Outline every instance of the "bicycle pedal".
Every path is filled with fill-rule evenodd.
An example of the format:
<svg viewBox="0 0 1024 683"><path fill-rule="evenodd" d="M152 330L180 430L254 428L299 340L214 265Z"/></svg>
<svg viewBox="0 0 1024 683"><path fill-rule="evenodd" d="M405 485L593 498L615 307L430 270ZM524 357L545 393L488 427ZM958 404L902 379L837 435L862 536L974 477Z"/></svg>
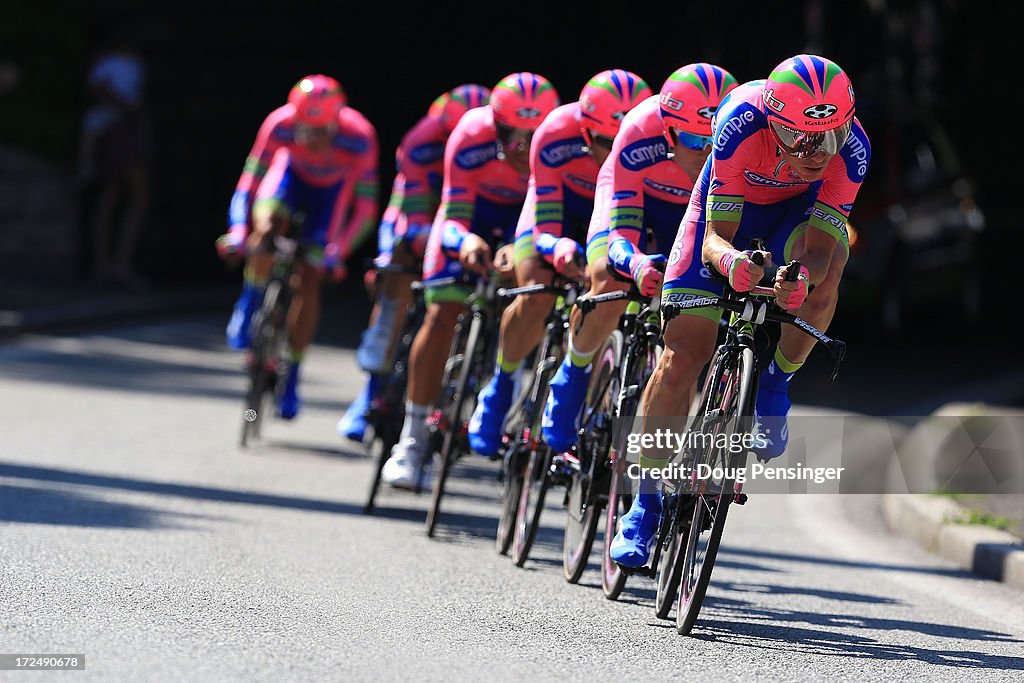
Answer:
<svg viewBox="0 0 1024 683"><path fill-rule="evenodd" d="M646 565L638 567L628 567L617 562L616 563L622 573L628 576L642 576L650 578L654 578L656 575L655 571L650 566Z"/></svg>

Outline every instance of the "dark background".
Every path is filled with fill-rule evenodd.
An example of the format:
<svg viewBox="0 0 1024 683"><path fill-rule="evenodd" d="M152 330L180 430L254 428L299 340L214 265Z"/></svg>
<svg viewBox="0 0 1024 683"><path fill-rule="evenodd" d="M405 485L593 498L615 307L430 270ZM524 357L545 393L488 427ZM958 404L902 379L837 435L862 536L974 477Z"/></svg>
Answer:
<svg viewBox="0 0 1024 683"><path fill-rule="evenodd" d="M226 226L227 204L259 125L271 110L283 103L292 84L305 73L324 72L340 79L353 105L376 126L381 144L381 207L385 204L393 172L392 154L399 139L438 94L464 81L492 85L509 72L531 69L550 78L565 102L574 100L590 75L613 66L636 71L656 90L672 70L694 61L711 61L731 71L740 82L764 77L784 58L805 51L829 56L850 74L858 97L858 115L874 145L871 167L850 221L861 228L861 242L852 252L848 279L856 284L855 270L885 270L891 257L868 249L892 230L883 219L889 206L930 190L949 197L948 182L964 176L986 219L974 260L955 269L980 276L985 312L997 312L1003 304L998 295L1016 282L1004 256L1015 238L1013 177L1001 162L1019 139L1018 124L986 131L991 111L1013 122L1012 87L1014 61L994 58L1000 44L995 27L1004 23L991 4L950 0L824 2L637 3L452 4L204 1L4 0L0 28L0 62L15 62L22 71L20 83L0 99L0 143L43 157L72 172L82 112L86 104L85 74L98 51L113 31L130 30L147 64L146 98L153 129L152 204L139 249L138 266L154 283L238 282L239 274L218 262L212 244ZM978 320L967 320L942 296L920 304L902 325L931 335L939 314L953 332L937 340L950 354L977 356L986 337ZM878 329L878 295L886 284L860 281L842 296L834 331L854 338ZM923 130L939 163L933 178L924 183L912 167ZM352 277L339 291L346 297L361 293L360 278ZM936 338L914 337L907 344L936 344ZM81 193L83 213L88 210L88 193ZM367 244L360 256L371 256L375 247Z"/></svg>

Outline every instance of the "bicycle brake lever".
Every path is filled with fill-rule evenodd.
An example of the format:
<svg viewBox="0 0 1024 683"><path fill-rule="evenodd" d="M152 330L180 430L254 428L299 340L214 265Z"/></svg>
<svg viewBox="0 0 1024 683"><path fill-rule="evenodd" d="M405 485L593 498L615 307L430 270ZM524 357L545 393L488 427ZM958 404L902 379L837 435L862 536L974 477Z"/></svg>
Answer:
<svg viewBox="0 0 1024 683"><path fill-rule="evenodd" d="M589 313L593 311L597 304L585 297L582 297L575 300L574 304L581 312L578 322L573 331L574 334L578 334L582 328L586 317Z"/></svg>
<svg viewBox="0 0 1024 683"><path fill-rule="evenodd" d="M840 366L845 357L847 348L846 343L838 340L832 340L828 345L829 349L834 361L833 369L831 375L831 382L835 382L838 376Z"/></svg>

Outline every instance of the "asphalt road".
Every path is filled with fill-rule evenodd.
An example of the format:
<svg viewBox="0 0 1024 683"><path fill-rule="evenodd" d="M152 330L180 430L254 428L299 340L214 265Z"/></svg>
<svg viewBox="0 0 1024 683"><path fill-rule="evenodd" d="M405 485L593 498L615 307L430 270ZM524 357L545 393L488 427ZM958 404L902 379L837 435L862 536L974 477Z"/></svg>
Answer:
<svg viewBox="0 0 1024 683"><path fill-rule="evenodd" d="M672 623L654 617L654 582L634 577L619 602L605 601L594 561L578 586L565 584L560 567L562 511L551 505L533 557L522 570L492 549L498 491L490 462L463 466L438 539L426 539L422 525L427 498L386 489L372 518L360 513L372 466L357 447L334 435L334 424L360 381L349 349L317 345L304 365L304 413L293 423L267 422L263 444L244 452L237 448L243 383L238 356L223 347L221 316L61 336L31 336L0 346L0 652L85 653L86 669L75 680L600 680L1013 680L1024 677L1024 594L1000 584L976 579L884 531L875 496L760 495L731 513L719 565L694 637L679 637ZM2 673L1 680L55 680L56 673Z"/></svg>

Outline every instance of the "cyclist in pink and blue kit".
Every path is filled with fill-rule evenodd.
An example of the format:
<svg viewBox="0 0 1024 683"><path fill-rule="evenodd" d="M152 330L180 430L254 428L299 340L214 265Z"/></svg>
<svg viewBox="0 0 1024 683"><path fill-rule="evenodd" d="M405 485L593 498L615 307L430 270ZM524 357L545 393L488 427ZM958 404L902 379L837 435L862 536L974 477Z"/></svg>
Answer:
<svg viewBox="0 0 1024 683"><path fill-rule="evenodd" d="M779 64L767 80L753 81L736 88L721 105L715 118L713 152L705 165L672 248L663 289L663 301L670 302L720 294L724 285L708 278L710 267L727 277L734 290L747 291L759 281L765 270L751 259L751 239L765 240L765 264L784 264L796 258L802 264L796 283L785 282L786 268L780 268L774 286L777 303L824 331L835 312L838 287L848 255L847 219L869 166L871 145L855 114L854 87L843 70L832 61L815 55L798 55ZM695 308L670 320L665 331L665 352L647 386L642 401L644 416L686 416L696 378L713 351L721 312ZM761 376L755 410L758 427L768 445L756 454L763 460L781 456L787 445L788 383L810 353L814 341L785 325L773 359ZM611 557L624 566L641 566L647 562L663 506L653 478L642 474L638 493L611 546ZM641 472L663 467L671 453L645 452L640 455Z"/></svg>
<svg viewBox="0 0 1024 683"><path fill-rule="evenodd" d="M288 318L293 362L277 407L279 416L292 420L300 409L297 391L300 361L314 334L319 316L320 287L325 271L331 271L336 279L344 277L344 262L372 229L377 216L378 152L376 130L358 111L346 106L346 97L337 81L327 76L313 75L301 79L290 91L287 104L271 112L260 128L230 204L230 230L216 241L219 254L231 259L244 250L248 252L242 292L227 329L228 344L234 348L249 347L251 320L260 303L272 264L272 236L289 233L292 219L300 213L305 216L301 235L290 235L304 244L306 259L297 266L298 285Z"/></svg>
<svg viewBox="0 0 1024 683"><path fill-rule="evenodd" d="M734 76L716 65L697 63L679 68L665 80L659 95L647 98L625 116L610 153L598 176L595 206L587 239L587 260L593 295L627 289L629 285L612 277L608 268L613 268L623 280L631 280L644 296L652 296L661 283L666 254L678 228L697 177L711 147L711 119L722 97L738 84ZM575 443L592 365L592 359L616 326L627 304L611 302L598 307L580 323L578 311L574 315L567 353L553 378L542 421L542 438L556 452L568 451Z"/></svg>
<svg viewBox="0 0 1024 683"><path fill-rule="evenodd" d="M583 244L593 210L598 171L611 150L613 140L625 115L631 108L651 94L651 88L632 72L616 69L602 72L590 79L577 101L560 107L547 116L534 135L530 158L531 177L526 201L517 226L515 242L515 266L518 285L550 284L553 277L551 269L569 278L583 278L584 253ZM501 442L503 422L512 400L514 374L530 351L543 337L545 319L553 304L553 298L544 294L517 298L504 312L495 373L479 394L477 406L469 425L469 442L474 451L485 456L495 455Z"/></svg>
<svg viewBox="0 0 1024 683"><path fill-rule="evenodd" d="M527 193L531 139L541 120L559 104L557 92L547 79L527 71L506 76L493 88L488 105L468 111L457 124L445 147L442 199L428 239L424 261L426 316L411 348L405 420L400 440L382 471L382 480L396 487L415 487L426 450L428 431L425 420L440 391L443 371L456 323L470 288L461 284L431 286L438 279L471 274L488 276L493 268L511 272L513 234ZM496 252L498 245L508 245Z"/></svg>
<svg viewBox="0 0 1024 683"><path fill-rule="evenodd" d="M406 133L396 151L396 173L389 202L378 228L378 256L375 262L380 268L392 264L412 269L421 261L432 222L440 200L445 142L460 119L469 110L486 104L490 94L486 87L465 83L438 97L431 105L427 113ZM391 345L401 325L400 313L410 302L413 276L393 272L379 274L376 280L377 295L371 325L364 333L356 355L357 362L369 375L363 390L337 423L338 434L356 441L362 441L366 425L365 417L381 377L389 370Z"/></svg>

